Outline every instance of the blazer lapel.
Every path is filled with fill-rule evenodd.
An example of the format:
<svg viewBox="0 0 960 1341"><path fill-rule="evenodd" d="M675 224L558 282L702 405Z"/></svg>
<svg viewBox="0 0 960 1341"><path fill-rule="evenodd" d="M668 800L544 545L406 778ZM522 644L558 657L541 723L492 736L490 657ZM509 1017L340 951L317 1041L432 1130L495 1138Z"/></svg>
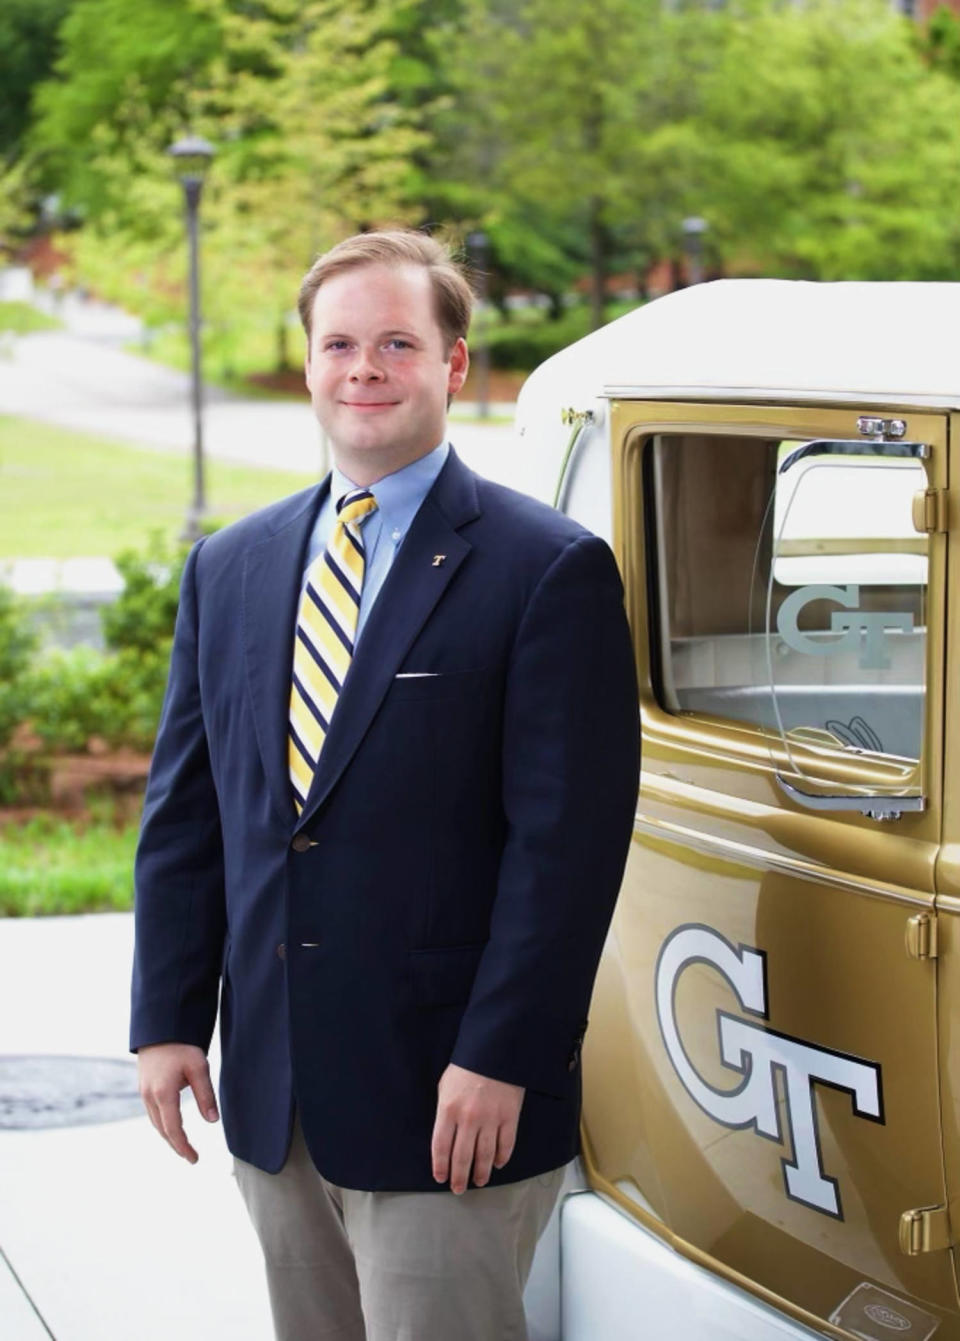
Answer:
<svg viewBox="0 0 960 1341"><path fill-rule="evenodd" d="M305 826L324 802L360 744L379 707L404 656L471 549L470 543L457 533L460 527L480 514L474 477L451 449L446 464L417 513L395 559L367 621L332 718L314 779L297 827Z"/></svg>
<svg viewBox="0 0 960 1341"><path fill-rule="evenodd" d="M300 586L307 546L320 508L329 490L329 476L307 499L300 511L284 526L252 548L245 557L243 576L243 628L248 686L252 702L257 743L275 808L285 823L293 824L296 817L289 777L287 757L289 706L293 649Z"/></svg>

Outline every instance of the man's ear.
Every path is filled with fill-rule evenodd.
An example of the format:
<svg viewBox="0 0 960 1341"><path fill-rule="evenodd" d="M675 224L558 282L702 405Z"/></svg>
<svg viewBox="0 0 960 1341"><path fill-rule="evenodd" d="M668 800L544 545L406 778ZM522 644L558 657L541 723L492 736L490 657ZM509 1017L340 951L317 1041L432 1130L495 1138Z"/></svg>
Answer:
<svg viewBox="0 0 960 1341"><path fill-rule="evenodd" d="M311 378L311 367L310 348L308 344L304 360L304 370L305 382L308 390L312 393Z"/></svg>
<svg viewBox="0 0 960 1341"><path fill-rule="evenodd" d="M460 391L466 379L469 366L469 355L465 339L461 337L455 341L449 356L448 394L451 398Z"/></svg>

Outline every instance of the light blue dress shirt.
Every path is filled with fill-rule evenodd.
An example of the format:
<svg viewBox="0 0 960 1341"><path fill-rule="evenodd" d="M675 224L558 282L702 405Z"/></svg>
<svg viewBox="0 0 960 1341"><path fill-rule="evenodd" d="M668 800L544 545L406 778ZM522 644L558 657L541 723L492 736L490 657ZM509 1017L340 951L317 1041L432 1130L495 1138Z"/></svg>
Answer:
<svg viewBox="0 0 960 1341"><path fill-rule="evenodd" d="M377 502L377 509L362 520L361 527L365 551L365 570L359 611L356 644L409 526L447 459L450 446L445 442L429 453L397 471L384 477L369 487ZM335 467L332 471L330 491L321 508L309 543L301 586L301 595L306 583L306 574L314 560L323 553L335 521L337 501L346 493L358 487Z"/></svg>

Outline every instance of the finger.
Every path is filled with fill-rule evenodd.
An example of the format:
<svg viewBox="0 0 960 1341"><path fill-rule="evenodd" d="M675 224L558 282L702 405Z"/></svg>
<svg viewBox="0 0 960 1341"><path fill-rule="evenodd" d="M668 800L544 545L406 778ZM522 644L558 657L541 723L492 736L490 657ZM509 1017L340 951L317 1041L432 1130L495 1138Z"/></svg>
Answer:
<svg viewBox="0 0 960 1341"><path fill-rule="evenodd" d="M496 1151L494 1159L494 1164L497 1169L503 1168L511 1158L515 1145L517 1126L517 1120L515 1119L501 1125L497 1134Z"/></svg>
<svg viewBox="0 0 960 1341"><path fill-rule="evenodd" d="M496 1126L490 1125L480 1129L477 1136L473 1167L473 1181L476 1187L483 1187L489 1180L493 1160L496 1152L498 1139L498 1132Z"/></svg>
<svg viewBox="0 0 960 1341"><path fill-rule="evenodd" d="M163 1133L168 1142L176 1152L191 1163L197 1162L199 1156L187 1139L182 1123L178 1091L173 1098L158 1097L158 1105Z"/></svg>
<svg viewBox="0 0 960 1341"><path fill-rule="evenodd" d="M152 1095L145 1093L141 1093L142 1100L149 1119L151 1123L159 1134L165 1138L158 1109Z"/></svg>
<svg viewBox="0 0 960 1341"><path fill-rule="evenodd" d="M477 1133L477 1128L458 1124L451 1157L450 1176L450 1190L459 1195L466 1191L474 1158Z"/></svg>
<svg viewBox="0 0 960 1341"><path fill-rule="evenodd" d="M450 1159L456 1128L455 1124L442 1108L438 1108L431 1143L432 1172L435 1180L440 1183L445 1183L449 1177Z"/></svg>
<svg viewBox="0 0 960 1341"><path fill-rule="evenodd" d="M210 1077L209 1066L204 1062L194 1070L188 1069L186 1073L198 1108L207 1121L214 1122L218 1120L219 1115L215 1096Z"/></svg>

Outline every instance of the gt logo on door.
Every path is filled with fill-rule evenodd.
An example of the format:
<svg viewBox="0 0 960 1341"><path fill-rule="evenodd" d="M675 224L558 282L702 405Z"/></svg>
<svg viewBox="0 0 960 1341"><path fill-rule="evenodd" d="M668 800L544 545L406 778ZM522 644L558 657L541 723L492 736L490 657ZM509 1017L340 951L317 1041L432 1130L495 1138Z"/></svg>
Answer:
<svg viewBox="0 0 960 1341"><path fill-rule="evenodd" d="M758 1134L783 1144L777 1089L777 1075L781 1079L792 1157L781 1160L787 1197L842 1220L838 1182L823 1171L813 1087L816 1082L851 1094L854 1115L883 1123L880 1065L794 1038L722 1010L716 1011L721 1063L742 1078L733 1089L717 1089L704 1080L691 1063L679 1033L675 1011L675 993L682 974L691 964L704 963L717 970L729 983L743 1012L761 1021L768 1019L765 953L745 946L735 948L713 928L691 923L675 929L661 947L656 970L656 1007L662 1038L673 1066L689 1095L714 1120L729 1128L753 1128Z"/></svg>

